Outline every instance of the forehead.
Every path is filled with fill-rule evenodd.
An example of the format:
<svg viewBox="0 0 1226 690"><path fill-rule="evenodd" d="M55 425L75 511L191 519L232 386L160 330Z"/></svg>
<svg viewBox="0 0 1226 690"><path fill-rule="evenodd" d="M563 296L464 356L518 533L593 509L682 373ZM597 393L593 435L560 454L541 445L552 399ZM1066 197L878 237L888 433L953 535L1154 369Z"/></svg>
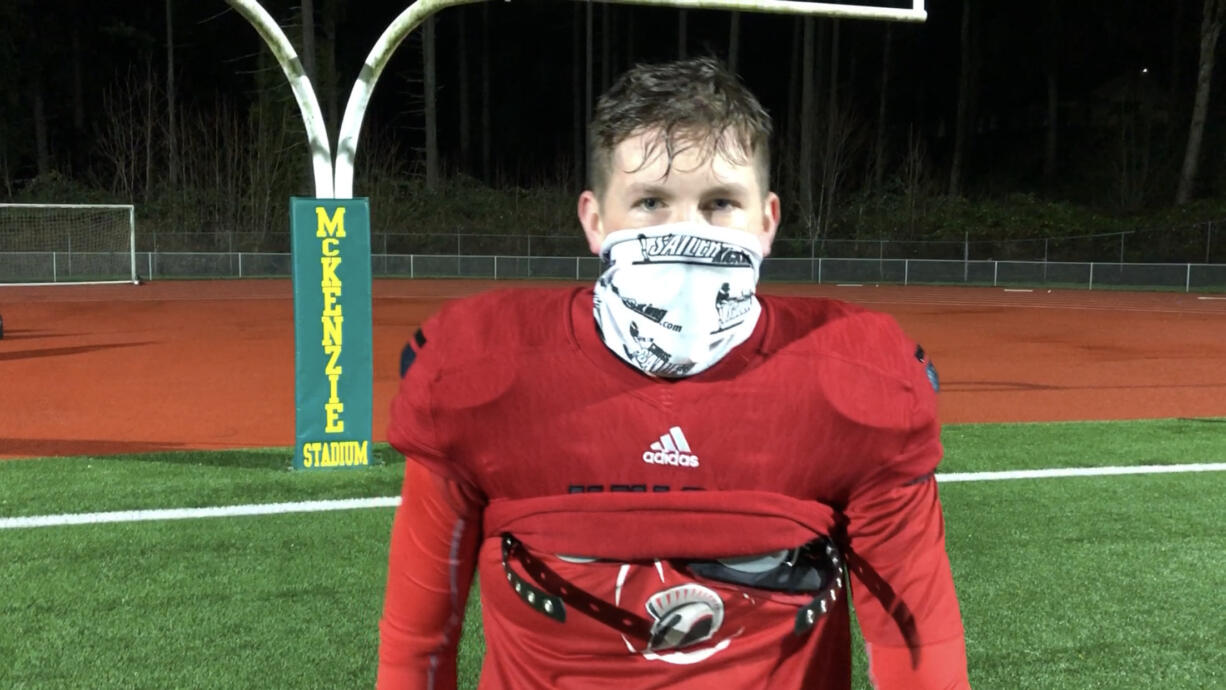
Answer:
<svg viewBox="0 0 1226 690"><path fill-rule="evenodd" d="M710 139L679 134L673 137L674 156L670 162L663 131L657 129L638 132L619 143L614 149L610 182L615 186L637 182L667 183L671 181L702 182L717 184L732 182L746 182L755 178L756 171L753 156L746 153L735 136L726 132L718 149Z"/></svg>

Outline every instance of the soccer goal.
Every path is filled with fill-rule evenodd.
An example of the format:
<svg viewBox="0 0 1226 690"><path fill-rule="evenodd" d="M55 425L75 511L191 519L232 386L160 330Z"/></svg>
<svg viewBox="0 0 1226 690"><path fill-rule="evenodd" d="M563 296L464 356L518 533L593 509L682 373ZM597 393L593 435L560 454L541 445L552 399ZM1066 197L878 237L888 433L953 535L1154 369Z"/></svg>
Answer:
<svg viewBox="0 0 1226 690"><path fill-rule="evenodd" d="M0 284L16 285L137 283L134 210L132 205L54 204L18 204L2 203L0 207Z"/></svg>

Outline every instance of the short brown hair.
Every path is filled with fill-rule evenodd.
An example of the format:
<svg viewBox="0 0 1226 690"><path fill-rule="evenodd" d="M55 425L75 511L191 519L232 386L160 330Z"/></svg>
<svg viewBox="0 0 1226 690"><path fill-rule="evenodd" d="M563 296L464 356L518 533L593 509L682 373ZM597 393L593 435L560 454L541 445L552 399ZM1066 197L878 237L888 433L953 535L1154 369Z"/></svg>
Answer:
<svg viewBox="0 0 1226 690"><path fill-rule="evenodd" d="M746 162L746 155L753 158L765 194L769 187L769 140L772 128L770 116L738 77L713 58L695 58L654 65L638 65L621 75L598 100L589 129L589 181L592 189L602 197L607 186L614 148L623 141L646 130L659 128L663 137L647 146L644 165L656 155L655 148L663 143L670 169L676 155L694 145L705 148L704 161L714 154L737 163ZM735 149L727 144L729 132Z"/></svg>

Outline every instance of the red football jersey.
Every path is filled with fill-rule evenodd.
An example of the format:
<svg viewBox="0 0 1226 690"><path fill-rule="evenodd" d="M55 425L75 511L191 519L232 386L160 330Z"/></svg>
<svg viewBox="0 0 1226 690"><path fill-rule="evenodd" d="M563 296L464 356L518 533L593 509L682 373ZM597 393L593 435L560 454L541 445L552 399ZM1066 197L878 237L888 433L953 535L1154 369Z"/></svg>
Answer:
<svg viewBox="0 0 1226 690"><path fill-rule="evenodd" d="M797 631L797 614L814 595L774 591L697 576L689 563L789 550L822 535L831 535L847 559L856 612L881 687L966 687L962 626L945 550L940 504L932 474L941 456L935 394L922 351L886 316L832 300L760 297L764 310L752 337L712 367L693 377L665 381L645 376L606 350L593 319L591 289L510 289L451 303L426 322L405 356L406 373L392 408L389 441L436 478L410 467L393 537L381 653L380 686L393 687L401 680L431 684L453 673L455 637L474 564L480 572L486 649L482 688L846 688L850 686L849 613L844 589L812 629ZM556 594L547 611L520 587L534 584ZM508 557L505 533L518 544Z"/></svg>

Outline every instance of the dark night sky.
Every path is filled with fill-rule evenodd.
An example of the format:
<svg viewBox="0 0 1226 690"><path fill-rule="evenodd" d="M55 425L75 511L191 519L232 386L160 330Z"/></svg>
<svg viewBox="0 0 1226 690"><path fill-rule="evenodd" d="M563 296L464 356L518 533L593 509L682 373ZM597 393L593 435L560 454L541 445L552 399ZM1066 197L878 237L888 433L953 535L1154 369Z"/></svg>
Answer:
<svg viewBox="0 0 1226 690"><path fill-rule="evenodd" d="M978 81L978 120L987 130L1041 111L1046 99L1045 54L1054 50L1063 102L1081 100L1106 83L1150 69L1145 77L1165 93L1175 79L1175 100L1184 109L1191 100L1196 67L1200 2L1125 2L1105 0L1035 3L975 0L982 64ZM564 0L514 0L445 10L438 18L440 134L444 155L454 160L458 146L458 16L463 13L467 26L474 128L480 120L481 31L489 18L495 163L523 182L559 166L571 147L573 26L582 5ZM155 73L165 68L165 5L162 1L0 0L0 81L6 92L0 124L7 169L18 180L33 175L30 91L40 84L50 125L52 155L58 168L81 158L82 141L72 139L72 32L78 30L83 62L83 98L91 117L98 112L104 88L130 69L143 75L148 58ZM890 94L890 130L895 137L912 125L932 137L937 158L954 119L959 65L960 0L930 0L927 24L896 24ZM204 106L222 97L240 104L253 98L260 40L254 30L221 0L174 1L178 99L187 107ZM787 115L796 17L745 13L743 17L740 72L776 118L777 130ZM421 51L416 37L403 45L378 84L364 130L400 139L408 149L422 146L420 105ZM676 56L677 10L612 5L611 63L615 71L634 61L666 59ZM860 118L870 124L876 116L884 22L842 21L839 80ZM342 106L365 55L388 22L407 6L405 1L365 0L342 3L337 59ZM726 55L729 14L713 11L690 11L689 53ZM296 20L297 1L267 0L264 4L284 26ZM596 93L599 89L604 6L595 5ZM364 135L358 154L379 143ZM1058 7L1060 23L1051 22L1047 7ZM322 12L326 0L315 0L317 12ZM286 30L297 41L297 28Z"/></svg>

